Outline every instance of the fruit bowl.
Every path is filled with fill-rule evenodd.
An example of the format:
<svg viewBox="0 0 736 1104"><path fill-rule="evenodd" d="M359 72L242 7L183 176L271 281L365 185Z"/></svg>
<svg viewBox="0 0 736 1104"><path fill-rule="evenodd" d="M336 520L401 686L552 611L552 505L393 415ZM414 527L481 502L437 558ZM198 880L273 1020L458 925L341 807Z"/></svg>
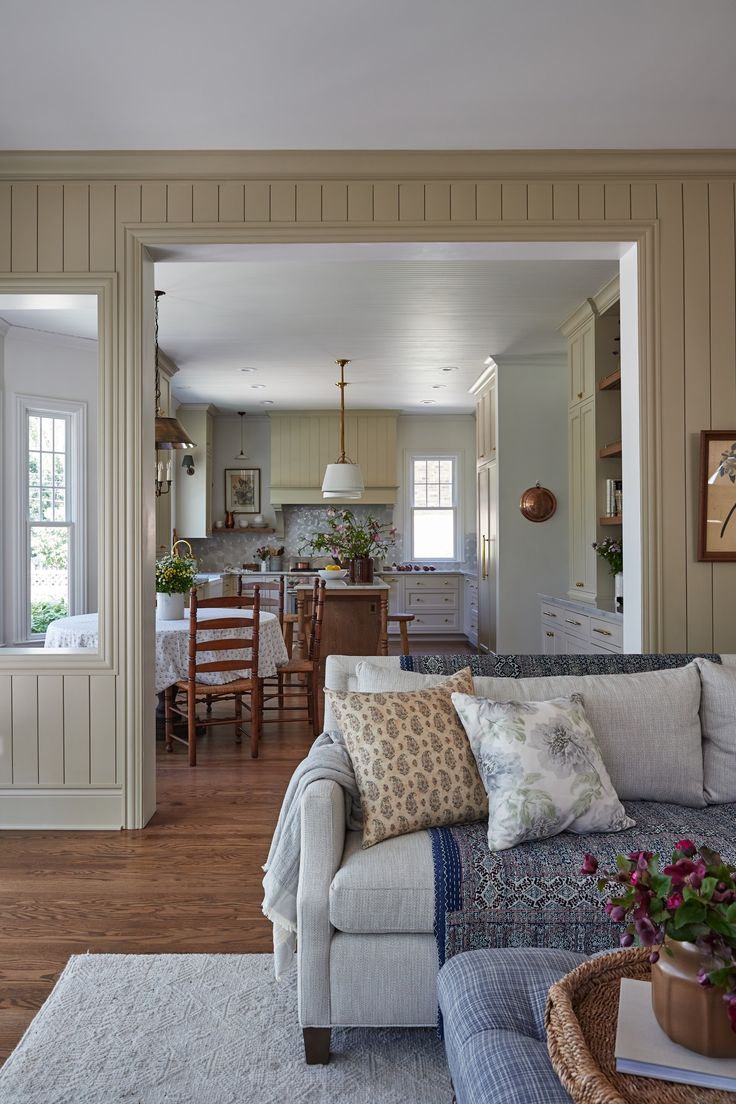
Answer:
<svg viewBox="0 0 736 1104"><path fill-rule="evenodd" d="M318 573L321 579L325 580L326 582L342 580L348 575L348 569L320 569Z"/></svg>

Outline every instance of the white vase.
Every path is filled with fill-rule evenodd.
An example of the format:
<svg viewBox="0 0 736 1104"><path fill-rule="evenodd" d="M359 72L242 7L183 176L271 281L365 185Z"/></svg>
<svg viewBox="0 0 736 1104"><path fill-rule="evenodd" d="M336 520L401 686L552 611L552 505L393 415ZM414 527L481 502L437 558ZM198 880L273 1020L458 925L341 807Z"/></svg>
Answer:
<svg viewBox="0 0 736 1104"><path fill-rule="evenodd" d="M263 560L260 564L260 570L263 574L269 572L270 566L269 560Z"/></svg>
<svg viewBox="0 0 736 1104"><path fill-rule="evenodd" d="M157 620L179 620L184 619L185 613L186 594L182 593L167 594L161 592L157 592L156 616Z"/></svg>
<svg viewBox="0 0 736 1104"><path fill-rule="evenodd" d="M624 594L623 585L623 573L617 573L614 577L614 586L615 608L616 612L623 612L623 598Z"/></svg>

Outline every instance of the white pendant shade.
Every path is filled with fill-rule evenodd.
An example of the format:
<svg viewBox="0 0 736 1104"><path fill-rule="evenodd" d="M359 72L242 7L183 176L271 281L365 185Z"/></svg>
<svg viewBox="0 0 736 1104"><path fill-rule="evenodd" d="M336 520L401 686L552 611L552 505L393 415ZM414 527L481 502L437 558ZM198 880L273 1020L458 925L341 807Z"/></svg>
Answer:
<svg viewBox="0 0 736 1104"><path fill-rule="evenodd" d="M359 465L348 462L340 462L327 464L322 486L323 499L361 499L364 493L364 481Z"/></svg>

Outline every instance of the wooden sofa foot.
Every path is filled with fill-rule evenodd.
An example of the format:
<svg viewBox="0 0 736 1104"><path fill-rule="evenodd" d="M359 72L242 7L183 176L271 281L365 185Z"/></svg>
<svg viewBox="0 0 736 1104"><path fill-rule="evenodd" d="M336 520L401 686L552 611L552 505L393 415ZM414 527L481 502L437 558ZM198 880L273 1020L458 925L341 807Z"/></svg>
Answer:
<svg viewBox="0 0 736 1104"><path fill-rule="evenodd" d="M327 1064L329 1060L331 1028L304 1028L303 1033L306 1064Z"/></svg>

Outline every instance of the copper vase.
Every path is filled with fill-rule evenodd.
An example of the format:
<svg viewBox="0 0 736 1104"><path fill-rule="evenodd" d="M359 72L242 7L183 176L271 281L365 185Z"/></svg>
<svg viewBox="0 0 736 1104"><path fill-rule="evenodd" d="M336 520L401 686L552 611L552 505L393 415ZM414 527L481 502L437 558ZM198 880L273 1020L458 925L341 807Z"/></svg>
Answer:
<svg viewBox="0 0 736 1104"><path fill-rule="evenodd" d="M709 963L695 944L666 939L658 962L652 965L651 974L652 1005L656 1021L673 1042L711 1058L736 1058L736 1034L732 1030L723 998L724 990L715 987L703 988L698 981L698 971L702 966L708 969Z"/></svg>
<svg viewBox="0 0 736 1104"><path fill-rule="evenodd" d="M353 557L350 563L350 583L360 585L369 585L373 583L374 573L374 563L372 557L366 556Z"/></svg>

